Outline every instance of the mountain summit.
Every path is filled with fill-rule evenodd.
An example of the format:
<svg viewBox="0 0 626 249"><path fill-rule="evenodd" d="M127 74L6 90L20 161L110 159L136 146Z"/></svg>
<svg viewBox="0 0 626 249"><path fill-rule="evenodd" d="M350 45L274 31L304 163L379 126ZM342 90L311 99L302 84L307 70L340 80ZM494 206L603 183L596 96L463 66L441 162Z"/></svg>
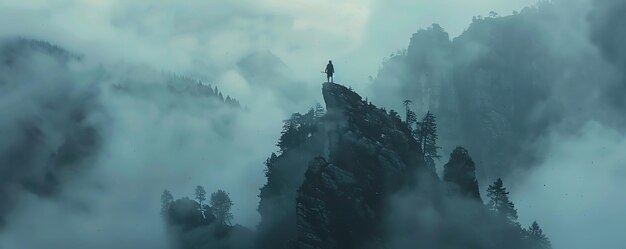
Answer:
<svg viewBox="0 0 626 249"><path fill-rule="evenodd" d="M397 248L530 248L530 233L517 223L516 211L501 180L488 190L490 201L486 207L482 202L475 174L475 165L467 150L459 147L450 156L450 160L444 167L443 181L427 163L415 134L420 133L393 111L387 111L363 100L357 93L339 84L325 83L322 88L326 110L320 106L311 109L305 114L295 113L285 122L277 145L281 151L272 154L265 162L267 182L260 190L258 210L261 216L261 221L254 235L239 236L249 233L236 226L224 226L221 239L216 236L215 243L209 243L206 236L197 237L200 230L212 231L213 221L203 217L199 210L216 210L215 207L190 208L197 219L193 224L194 230L177 229L176 237L184 248L214 248L228 245L232 248L304 248L308 249ZM201 206L199 202L186 199L190 206ZM171 226L186 227L179 222ZM176 215L176 211L165 210Z"/></svg>

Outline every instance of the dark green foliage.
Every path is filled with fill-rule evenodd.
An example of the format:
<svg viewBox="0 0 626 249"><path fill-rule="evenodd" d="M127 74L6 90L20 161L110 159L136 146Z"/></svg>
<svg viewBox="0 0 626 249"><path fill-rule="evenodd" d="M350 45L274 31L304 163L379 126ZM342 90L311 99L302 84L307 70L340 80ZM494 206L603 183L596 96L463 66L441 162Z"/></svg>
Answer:
<svg viewBox="0 0 626 249"><path fill-rule="evenodd" d="M417 139L421 147L425 157L425 159L429 167L434 168L434 160L440 158L440 155L438 153L439 146L437 146L437 139L438 139L436 118L431 112L427 112L422 121L417 123L417 130L415 131Z"/></svg>
<svg viewBox="0 0 626 249"><path fill-rule="evenodd" d="M182 228L188 229L200 226L208 225L214 221L214 216L205 217L200 210L200 204L197 202L188 198L189 197L184 197L171 203L167 212L166 218L169 224L184 227Z"/></svg>
<svg viewBox="0 0 626 249"><path fill-rule="evenodd" d="M265 161L267 182L260 190L259 196L261 200L258 207L262 220L258 228L260 240L259 245L263 248L271 248L282 247L284 242L294 238L296 230L284 228L295 226L296 221L295 206L296 190L302 183L307 167L306 163L302 164L296 163L306 158L310 158L324 154L324 146L318 146L328 139L328 134L318 132L318 126L325 114L322 107L319 105L305 114L294 114L290 120L285 121L285 126L277 145L281 148L281 154L272 153L269 158Z"/></svg>
<svg viewBox="0 0 626 249"><path fill-rule="evenodd" d="M526 238L526 240L529 245L529 248L536 249L551 249L552 247L550 240L548 238L543 232L539 225L535 220L529 228L525 230Z"/></svg>
<svg viewBox="0 0 626 249"><path fill-rule="evenodd" d="M19 38L14 41L8 41L10 42L14 42L13 46L18 45L12 48L13 51L10 51L11 54L7 54L3 50L4 56L10 56L18 54L21 50L26 49L30 50L44 53L49 55L56 59L67 61L68 60L83 60L83 55L76 54L69 51L55 44L52 44L47 41L41 40L36 40L23 38Z"/></svg>
<svg viewBox="0 0 626 249"><path fill-rule="evenodd" d="M218 224L226 225L230 225L233 217L230 210L233 204L228 194L224 191L220 189L215 192L211 194L210 200L211 208L217 220Z"/></svg>
<svg viewBox="0 0 626 249"><path fill-rule="evenodd" d="M517 222L518 215L513 203L509 199L509 193L503 185L502 179L498 178L493 184L488 187L487 191L487 195L489 199L487 206L492 211L498 216L505 218L513 223Z"/></svg>
<svg viewBox="0 0 626 249"><path fill-rule="evenodd" d="M399 116L398 112L395 111L395 110L391 110L389 111L389 115L392 119L396 120L400 120L400 116Z"/></svg>
<svg viewBox="0 0 626 249"><path fill-rule="evenodd" d="M196 201L202 205L203 201L206 200L206 192L202 186L198 185L195 190L194 195Z"/></svg>
<svg viewBox="0 0 626 249"><path fill-rule="evenodd" d="M253 236L252 232L248 229L238 225L231 226L229 220L233 217L228 210L233 205L229 197L223 190L219 190L212 195L211 202L214 207L200 204L206 198L204 190L200 185L194 191L195 197L198 201L185 197L173 201L172 195L166 189L162 196L163 209L162 211L163 217L166 223L166 227L172 241L176 248L185 249L205 249L222 248L243 249L252 248ZM219 218L213 213L220 214Z"/></svg>
<svg viewBox="0 0 626 249"><path fill-rule="evenodd" d="M319 103L317 103L314 110L314 115L316 118L320 118L325 115L325 110L323 106Z"/></svg>
<svg viewBox="0 0 626 249"><path fill-rule="evenodd" d="M198 185L195 189L194 194L195 200L185 197L175 200L171 193L166 189L161 196L162 209L161 212L168 224L186 227L194 227L211 224L216 219L212 212L207 212L205 215L204 211L211 211L212 207L200 203L206 199L204 188Z"/></svg>
<svg viewBox="0 0 626 249"><path fill-rule="evenodd" d="M281 136L277 144L281 151L285 151L289 148L295 147L301 143L301 138L298 133L299 124L295 121L300 117L300 114L293 114L290 119L284 121L283 128L281 132Z"/></svg>
<svg viewBox="0 0 626 249"><path fill-rule="evenodd" d="M236 100L236 99L229 96L228 95L224 101L224 103L225 103L230 106L235 107L241 107L241 106L238 100Z"/></svg>
<svg viewBox="0 0 626 249"><path fill-rule="evenodd" d="M240 108L241 106L238 100L228 95L224 99L224 94L219 90L217 86L213 87L211 84L207 84L191 77L175 74L174 73L165 75L165 79L168 90L174 93L199 98L209 98L217 100L222 103L232 107ZM130 92L140 92L137 90L141 90L145 91L145 89L134 89L133 85L123 83L114 86L119 90L124 90ZM137 82L137 79L132 80Z"/></svg>
<svg viewBox="0 0 626 249"><path fill-rule="evenodd" d="M205 209L203 205L203 203L206 199L206 192L204 188L202 186L198 185L195 190L194 193L195 200L199 203L199 208L203 216L205 216Z"/></svg>
<svg viewBox="0 0 626 249"><path fill-rule="evenodd" d="M266 159L267 160L263 163L266 165L265 175L268 179L269 178L273 176L273 164L277 159L277 155L274 153L272 153L270 157Z"/></svg>
<svg viewBox="0 0 626 249"><path fill-rule="evenodd" d="M413 130L413 124L416 124L417 122L417 116L415 112L410 109L410 104L411 106L412 102L411 100L405 100L403 101L403 105L405 108L406 113L405 116L405 121L408 127L412 130Z"/></svg>
<svg viewBox="0 0 626 249"><path fill-rule="evenodd" d="M279 174L278 174L276 169L276 165L275 165L278 159L278 156L274 153L272 153L270 157L266 159L264 163L266 167L265 171L265 175L267 179L267 183L265 187L267 190L276 191L277 191L282 188L281 180L279 178ZM275 191L274 193L271 194L275 194Z"/></svg>
<svg viewBox="0 0 626 249"><path fill-rule="evenodd" d="M296 148L305 142L311 135L317 131L316 121L319 114L317 109L311 109L310 111L303 115L299 113L292 114L292 115L289 119L284 121L283 129L277 145L280 149L282 153L290 149Z"/></svg>

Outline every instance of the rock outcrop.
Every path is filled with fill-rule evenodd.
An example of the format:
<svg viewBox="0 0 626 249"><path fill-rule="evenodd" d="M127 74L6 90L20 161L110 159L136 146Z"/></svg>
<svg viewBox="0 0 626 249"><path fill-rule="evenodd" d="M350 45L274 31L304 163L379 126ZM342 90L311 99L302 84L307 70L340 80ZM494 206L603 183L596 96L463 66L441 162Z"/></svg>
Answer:
<svg viewBox="0 0 626 249"><path fill-rule="evenodd" d="M444 166L444 173L443 180L449 183L450 188L455 192L460 194L482 202L478 186L478 182L475 175L475 165L467 150L461 147L457 147L450 155L450 159Z"/></svg>
<svg viewBox="0 0 626 249"><path fill-rule="evenodd" d="M388 112L365 101L349 88L333 83L324 83L322 91L327 110L324 115L322 110L313 109L305 114L294 114L285 124L278 145L282 151L279 155L273 154L266 162L268 183L261 189L259 209L262 220L258 228L257 248L319 249L420 248L524 248L520 228L493 215L482 203L475 175L475 166L467 150L459 147L451 155L450 161L445 165L444 182L439 179L432 168L427 166L421 148L413 136L411 129L394 110Z"/></svg>
<svg viewBox="0 0 626 249"><path fill-rule="evenodd" d="M275 182L281 179L268 179L268 184L262 188L260 210L262 217L262 222L259 228L264 246L279 246L288 244L300 248L374 248L382 239L380 222L385 208L385 199L393 192L412 184L418 171L422 170L426 171L422 153L409 128L403 123L395 111L388 112L362 100L360 96L346 87L332 83L325 83L322 90L327 109L327 114L315 120L318 129L296 148L289 148L282 154L272 159L272 172L289 170L295 173L304 173L304 178L295 175L279 187Z"/></svg>

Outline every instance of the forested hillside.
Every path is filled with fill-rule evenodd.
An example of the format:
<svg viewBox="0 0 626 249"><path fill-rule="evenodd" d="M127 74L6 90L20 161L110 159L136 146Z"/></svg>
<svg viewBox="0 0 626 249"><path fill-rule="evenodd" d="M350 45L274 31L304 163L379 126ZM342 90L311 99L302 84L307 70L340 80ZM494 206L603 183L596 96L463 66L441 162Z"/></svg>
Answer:
<svg viewBox="0 0 626 249"><path fill-rule="evenodd" d="M606 115L616 109L625 110L620 98L615 97L615 90L624 86L620 67L622 53L610 53L609 61L598 55L597 50L618 51L615 44L600 44L595 41L604 36L612 36L616 39L623 39L611 27L619 26L619 21L614 13L607 13L606 9L617 4L606 2L598 4L594 12L585 12L556 1L554 3L544 2L516 13L501 16L493 11L488 17L475 16L470 26L459 36L451 39L442 26L435 24L412 35L407 49L400 51L384 61L373 86L375 93L382 93L372 97L392 106L399 106L403 100L412 100L417 113L421 115L429 111L439 118L441 143L445 152L449 152L457 145L466 146L484 167L477 170L480 178L492 179L525 171L538 163L545 155L542 140L555 129L576 130L589 119L614 120ZM588 19L597 20L591 28L585 24ZM607 23L604 18L611 19L615 23Z"/></svg>

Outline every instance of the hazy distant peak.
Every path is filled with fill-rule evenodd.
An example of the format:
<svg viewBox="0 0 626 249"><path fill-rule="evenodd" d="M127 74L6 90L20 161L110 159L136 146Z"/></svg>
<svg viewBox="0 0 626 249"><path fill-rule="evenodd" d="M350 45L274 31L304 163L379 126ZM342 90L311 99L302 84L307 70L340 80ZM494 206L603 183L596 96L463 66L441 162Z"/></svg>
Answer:
<svg viewBox="0 0 626 249"><path fill-rule="evenodd" d="M72 53L65 49L59 46L46 41L23 38L14 38L12 39L8 39L3 41L0 47L0 57L4 58L4 63L9 63L19 57L25 56L26 53L33 52L44 54L63 61L72 60L70 59L80 60L83 56Z"/></svg>

